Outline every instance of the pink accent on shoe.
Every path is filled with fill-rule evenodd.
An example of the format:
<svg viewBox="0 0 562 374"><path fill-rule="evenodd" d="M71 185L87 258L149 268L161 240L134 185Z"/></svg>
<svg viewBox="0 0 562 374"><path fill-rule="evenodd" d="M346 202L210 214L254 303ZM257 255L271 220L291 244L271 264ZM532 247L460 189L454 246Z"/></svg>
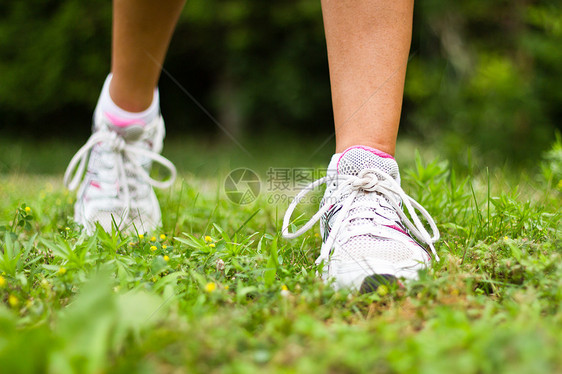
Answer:
<svg viewBox="0 0 562 374"><path fill-rule="evenodd" d="M106 117L107 117L114 126L122 128L127 127L131 125L139 125L144 127L146 125L144 121L136 119L128 120L124 120L107 112L105 112Z"/></svg>
<svg viewBox="0 0 562 374"><path fill-rule="evenodd" d="M90 184L92 186L99 189L101 188L101 186L98 182L94 181L91 181Z"/></svg>
<svg viewBox="0 0 562 374"><path fill-rule="evenodd" d="M351 150L359 148L374 154L379 157L384 158L389 158L395 160L395 158L391 155L384 152L371 147L359 145L357 146L353 146L346 149L341 155L336 166L336 170L339 170L339 162L345 154L346 153Z"/></svg>
<svg viewBox="0 0 562 374"><path fill-rule="evenodd" d="M408 235L408 233L398 226L396 225L383 225L389 228L391 228L400 232L406 235Z"/></svg>

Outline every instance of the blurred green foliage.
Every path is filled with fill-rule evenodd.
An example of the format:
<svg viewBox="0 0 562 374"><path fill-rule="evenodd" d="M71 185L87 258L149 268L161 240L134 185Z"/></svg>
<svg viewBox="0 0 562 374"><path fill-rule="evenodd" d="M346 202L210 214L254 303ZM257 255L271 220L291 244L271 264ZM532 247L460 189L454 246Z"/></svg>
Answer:
<svg viewBox="0 0 562 374"><path fill-rule="evenodd" d="M524 159L534 159L552 140L555 128L562 126L562 48L562 7L559 1L497 1L489 2L473 0L450 2L439 0L417 2L417 23L414 29L413 57L408 69L405 98L408 108L407 119L415 130L431 141L442 145L448 157L454 160L463 159L455 154L464 153L469 145L486 155L501 160L520 161Z"/></svg>
<svg viewBox="0 0 562 374"><path fill-rule="evenodd" d="M406 85L403 124L404 131L431 143L450 160L466 160L467 148L499 160L522 161L545 149L551 141L555 128L562 128L562 7L559 1L547 0L527 1L427 0L416 2L413 41ZM282 0L271 2L252 0L193 0L187 2L170 49L161 81L162 108L171 132L193 132L223 135L217 127L183 91L188 91L234 135L289 131L301 134L331 134L332 120L328 72L320 2L316 0ZM89 126L76 127L77 122L88 122L103 80L109 69L111 29L111 1L30 0L23 2L1 2L0 7L0 130L26 131L41 137L54 122L58 133L78 132L85 137Z"/></svg>

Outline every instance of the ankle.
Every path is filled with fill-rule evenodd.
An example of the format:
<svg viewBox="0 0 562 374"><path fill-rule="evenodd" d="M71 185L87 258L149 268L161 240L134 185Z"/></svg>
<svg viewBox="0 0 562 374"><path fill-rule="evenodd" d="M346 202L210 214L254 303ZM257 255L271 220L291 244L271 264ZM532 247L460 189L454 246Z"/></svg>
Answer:
<svg viewBox="0 0 562 374"><path fill-rule="evenodd" d="M356 142L350 141L352 142L337 142L336 147L336 152L342 153L351 148L358 147L363 147L373 149L389 156L394 157L395 151L395 144L389 144L380 142L370 141L366 139L361 141Z"/></svg>
<svg viewBox="0 0 562 374"><path fill-rule="evenodd" d="M153 92L151 100L148 104L148 106L142 105L143 109L137 111L130 108L141 108L141 105L136 106L132 105L122 105L123 101L116 100L112 91L112 74L109 74L105 82L96 107L96 112L102 112L113 123L121 127L133 122L146 124L151 122L158 117L160 113L159 104L159 93L157 87Z"/></svg>

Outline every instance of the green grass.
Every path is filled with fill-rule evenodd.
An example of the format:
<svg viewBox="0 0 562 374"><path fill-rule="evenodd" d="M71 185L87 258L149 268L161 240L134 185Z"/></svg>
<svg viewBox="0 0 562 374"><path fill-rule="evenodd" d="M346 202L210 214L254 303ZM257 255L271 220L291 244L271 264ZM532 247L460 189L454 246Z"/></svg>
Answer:
<svg viewBox="0 0 562 374"><path fill-rule="evenodd" d="M87 238L71 220L74 195L63 190L60 176L30 174L40 162L22 156L5 161L0 196L0 373L250 373L254 372L339 373L533 373L562 372L562 213L562 144L557 143L537 170L490 169L474 167L472 175L461 175L443 162L410 158L402 164L403 188L431 212L443 235L436 247L442 260L405 287L360 296L333 290L317 279L314 261L321 247L317 229L291 242L280 238L279 230L286 203L271 204L271 193L263 192L255 203L240 207L226 200L222 186L226 173L235 166L249 166L258 171L264 182L267 167L321 166L327 156L325 151L303 165L298 163L308 155L296 145L289 161L279 157L280 147L266 152L259 160L246 159L237 150L209 151L196 144L198 159L178 161L184 171L172 190L159 192L165 226L161 231L140 236L100 232ZM175 161L181 158L185 145L172 145L167 154ZM57 150L56 155L73 155L71 146ZM215 170L199 173L201 169L214 162ZM63 160L48 167L63 170Z"/></svg>

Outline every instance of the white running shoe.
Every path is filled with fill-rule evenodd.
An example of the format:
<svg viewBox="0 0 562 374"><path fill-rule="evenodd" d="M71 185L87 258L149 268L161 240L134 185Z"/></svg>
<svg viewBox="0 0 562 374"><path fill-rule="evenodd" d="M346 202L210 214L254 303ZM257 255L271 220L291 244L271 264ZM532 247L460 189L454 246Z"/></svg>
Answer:
<svg viewBox="0 0 562 374"><path fill-rule="evenodd" d="M87 142L73 157L65 173L64 183L70 190L74 190L80 185L77 195L74 220L85 227L89 234L93 233L98 222L105 231L111 232L113 225L122 231L137 231L141 233L150 231L161 225L161 211L152 187L165 188L171 186L176 176L176 169L170 161L160 155L165 134L164 122L161 116L147 124L136 122L125 125L116 125L101 111L95 111L93 133ZM169 178L163 181L154 179L149 176L152 162L160 163L170 174Z"/></svg>
<svg viewBox="0 0 562 374"><path fill-rule="evenodd" d="M316 262L319 265L323 263L322 278L326 281L334 280L333 286L337 289L344 288L369 292L376 290L380 284L399 282L399 278L410 279L417 279L419 270L427 268L431 261L431 253L436 261L440 261L433 245L439 239L439 231L429 213L418 203L404 192L400 186L399 168L393 157L370 147L357 146L347 149L340 157L335 170L328 170L328 175L314 182L302 190L295 198L285 214L283 225L283 235L287 238L297 237L312 227L320 219L323 242L320 255ZM289 233L290 218L296 206L306 194L322 184L328 184L319 210L304 226L293 233ZM432 231L431 236L418 217L416 210L426 219ZM413 222L403 212L401 205L405 206Z"/></svg>

